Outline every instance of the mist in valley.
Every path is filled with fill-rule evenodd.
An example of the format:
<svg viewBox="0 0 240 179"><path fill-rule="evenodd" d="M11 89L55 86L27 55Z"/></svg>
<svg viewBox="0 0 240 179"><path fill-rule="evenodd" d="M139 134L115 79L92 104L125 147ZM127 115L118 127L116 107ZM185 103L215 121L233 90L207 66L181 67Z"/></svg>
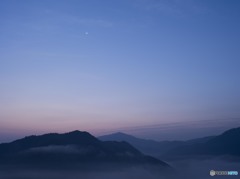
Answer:
<svg viewBox="0 0 240 179"><path fill-rule="evenodd" d="M22 169L20 170L16 169L5 171L1 171L0 174L0 179L40 179L44 178L57 179L72 179L76 178L93 179L136 179L171 179L171 177L167 175L169 174L164 174L161 172L153 171L146 169L135 167L131 167L133 168L114 170L107 170L109 169L98 171L79 171L75 169L73 170L50 170L26 169Z"/></svg>
<svg viewBox="0 0 240 179"><path fill-rule="evenodd" d="M158 171L154 168L134 167L125 167L127 168L118 167L112 168L107 165L102 165L101 169L85 170L80 167L78 170L75 166L73 169L61 169L63 168L55 169L46 169L30 168L32 167L25 168L11 167L11 169L6 170L2 170L4 167L0 170L0 179L40 179L44 178L57 179L72 179L76 178L93 179L157 179L209 179L213 177L210 174L210 170L221 171L240 171L240 162L236 160L228 160L220 158L215 158L211 159L184 159L167 162L172 166L173 170L163 171ZM237 176L214 176L214 177L223 179L233 178L237 178Z"/></svg>

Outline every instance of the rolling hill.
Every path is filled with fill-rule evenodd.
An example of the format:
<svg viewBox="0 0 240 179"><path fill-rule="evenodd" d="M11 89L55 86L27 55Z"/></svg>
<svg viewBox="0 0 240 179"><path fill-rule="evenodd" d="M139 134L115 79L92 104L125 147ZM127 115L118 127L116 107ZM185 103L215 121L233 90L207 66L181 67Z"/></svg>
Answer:
<svg viewBox="0 0 240 179"><path fill-rule="evenodd" d="M39 168L56 168L60 167L65 168L69 168L76 167L80 169L82 168L90 170L93 168L100 168L104 165L121 167L132 166L154 166L160 169L169 168L171 167L167 164L150 156L145 155L126 142L121 142L111 141L103 142L86 132L74 131L69 133L61 134L54 133L37 136L30 136L8 143L0 144L0 166L18 165L19 167L28 166Z"/></svg>

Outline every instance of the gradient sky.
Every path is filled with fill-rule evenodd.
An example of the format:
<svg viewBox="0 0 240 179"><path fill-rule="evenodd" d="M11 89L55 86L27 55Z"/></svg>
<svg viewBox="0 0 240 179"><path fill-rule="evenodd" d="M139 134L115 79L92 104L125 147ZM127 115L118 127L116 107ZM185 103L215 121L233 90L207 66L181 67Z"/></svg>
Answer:
<svg viewBox="0 0 240 179"><path fill-rule="evenodd" d="M66 132L72 130L86 130L96 135L104 134L117 131L121 131L147 138L161 139L185 139L220 133L226 129L240 125L240 0L140 0L84 0L0 0L0 142L11 140L25 135L49 132Z"/></svg>

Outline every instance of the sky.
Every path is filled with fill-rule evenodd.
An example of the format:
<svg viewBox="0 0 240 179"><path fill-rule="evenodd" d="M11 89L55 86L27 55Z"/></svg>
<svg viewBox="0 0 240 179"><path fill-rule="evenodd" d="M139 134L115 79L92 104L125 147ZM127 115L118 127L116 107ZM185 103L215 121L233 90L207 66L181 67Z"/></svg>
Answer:
<svg viewBox="0 0 240 179"><path fill-rule="evenodd" d="M26 135L53 132L67 132L73 130L88 131L95 135L100 135L119 131L147 138L161 140L186 139L218 134L229 128L240 126L240 10L240 2L236 0L125 0L90 0L86 1L82 0L0 0L0 142L6 142Z"/></svg>

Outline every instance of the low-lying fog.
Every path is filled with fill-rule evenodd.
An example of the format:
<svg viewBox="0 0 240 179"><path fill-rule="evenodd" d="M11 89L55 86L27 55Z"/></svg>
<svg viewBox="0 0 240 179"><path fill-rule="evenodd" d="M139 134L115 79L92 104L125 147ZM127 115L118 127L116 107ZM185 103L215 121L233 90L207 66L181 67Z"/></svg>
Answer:
<svg viewBox="0 0 240 179"><path fill-rule="evenodd" d="M212 179L212 176L210 176L210 172L211 170L220 171L236 171L240 172L240 160L236 160L236 158L235 157L233 161L232 158L225 159L227 158L221 159L223 158L216 158L214 159L186 159L168 162L171 166L175 168L176 171L178 176L177 178L184 179ZM222 179L229 178L237 178L240 176L216 176L216 175L213 177Z"/></svg>
<svg viewBox="0 0 240 179"><path fill-rule="evenodd" d="M80 178L87 179L207 179L214 178L210 174L210 170L221 171L236 171L240 172L240 160L228 160L219 158L215 159L201 159L203 160L195 159L186 159L168 162L176 171L168 176L164 176L160 171L159 173L140 168L133 168L122 170L107 171L107 172L96 171L86 172L74 170L69 171L55 170L37 170L35 169L29 170L24 169L24 170L17 169L6 171L0 171L0 179L43 179L41 178L48 179L76 179ZM228 178L237 178L240 176L214 176L215 178L219 178L223 179Z"/></svg>
<svg viewBox="0 0 240 179"><path fill-rule="evenodd" d="M160 175L156 173L153 173L149 171L142 169L132 168L132 169L116 171L100 172L102 171L92 172L88 172L68 171L57 171L37 170L17 170L13 172L1 172L1 174L0 179L76 179L107 179L157 179L168 179L168 177L165 177Z"/></svg>

